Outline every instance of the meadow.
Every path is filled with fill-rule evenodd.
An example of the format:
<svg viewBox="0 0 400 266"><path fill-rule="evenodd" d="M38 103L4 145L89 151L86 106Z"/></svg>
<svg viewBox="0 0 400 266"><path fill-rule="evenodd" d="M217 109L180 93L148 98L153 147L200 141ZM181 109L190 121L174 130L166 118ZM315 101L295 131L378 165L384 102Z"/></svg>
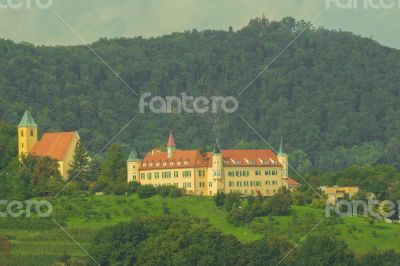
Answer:
<svg viewBox="0 0 400 266"><path fill-rule="evenodd" d="M302 206L292 206L290 214L286 216L257 218L250 224L237 227L227 222L225 209L215 207L212 198L200 197L164 198L157 195L147 199L141 199L135 194L128 196L93 196L61 197L53 202L54 210L52 217L65 228L83 248L88 250L97 232L102 228L143 216L161 215L167 213L178 215L185 213L208 219L211 225L216 227L226 234L233 235L243 242L250 242L266 236L274 236L287 237L294 242L301 240L317 222L324 218L324 211ZM3 217L0 224L0 235L6 236L11 243L11 265L52 265L56 262L61 262L72 257L78 266L87 261L87 256L77 245L53 220L40 218L22 219L9 218L4 221ZM399 250L400 225L380 222L370 223L368 219L359 217L347 217L339 219L325 218L314 232L334 234L343 239L354 252L361 254L375 250L393 249Z"/></svg>

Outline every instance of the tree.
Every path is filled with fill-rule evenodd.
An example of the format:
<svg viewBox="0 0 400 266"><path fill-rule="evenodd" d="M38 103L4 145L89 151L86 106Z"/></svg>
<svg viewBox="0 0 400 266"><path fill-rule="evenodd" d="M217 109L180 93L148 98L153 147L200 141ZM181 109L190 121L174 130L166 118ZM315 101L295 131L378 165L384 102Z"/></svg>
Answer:
<svg viewBox="0 0 400 266"><path fill-rule="evenodd" d="M350 250L345 242L341 240L338 240L331 236L325 234L323 235L311 235L307 240L303 246L297 251L293 257L292 263L296 265L302 266L315 265L333 265L331 266L357 265L353 254Z"/></svg>
<svg viewBox="0 0 400 266"><path fill-rule="evenodd" d="M290 208L291 200L291 196L290 191L283 187L274 195L268 199L267 203L268 209L272 215L282 215L287 214Z"/></svg>
<svg viewBox="0 0 400 266"><path fill-rule="evenodd" d="M116 181L126 181L126 159L124 154L120 146L116 144L111 144L109 148L105 162L102 164L101 171L101 178L105 180Z"/></svg>
<svg viewBox="0 0 400 266"><path fill-rule="evenodd" d="M68 171L68 175L70 180L81 181L92 181L96 179L96 176L91 176L92 173L93 175L93 165L91 161L90 157L86 149L79 139L76 144L75 150L74 154L73 159L70 163L70 168Z"/></svg>

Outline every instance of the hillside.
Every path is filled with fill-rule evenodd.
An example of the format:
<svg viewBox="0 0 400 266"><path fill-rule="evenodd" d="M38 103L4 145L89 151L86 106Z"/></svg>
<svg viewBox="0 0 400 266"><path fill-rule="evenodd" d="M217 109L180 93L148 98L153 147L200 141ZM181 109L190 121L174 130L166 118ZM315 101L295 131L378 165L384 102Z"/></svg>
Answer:
<svg viewBox="0 0 400 266"><path fill-rule="evenodd" d="M157 196L147 199L139 199L136 194L130 196L76 197L60 198L55 203L54 218L65 227L68 232L86 249L90 247L96 234L104 227L114 225L123 221L136 220L142 217L159 216L165 213L165 208L175 216L182 215L182 210L186 210L189 214L208 219L211 225L226 234L233 235L243 243L248 243L260 239L264 236L286 238L295 243L299 242L310 229L311 225L315 224L324 216L324 211L302 206L292 206L290 215L260 218L247 225L236 227L226 221L226 213L222 208L217 208L211 198L204 198L187 197L171 199ZM12 245L11 251L12 265L29 265L33 263L37 265L54 265L54 261L60 261L69 257L77 261L85 262L89 259L82 250L50 220L36 219L32 220L12 218L9 222L3 221L0 227L0 233L8 238ZM346 242L350 249L360 256L372 251L390 249L399 250L398 236L400 231L398 225L377 222L373 225L368 224L368 219L356 217L345 217L340 223L326 217L324 223L320 224L313 234L333 234Z"/></svg>
<svg viewBox="0 0 400 266"><path fill-rule="evenodd" d="M223 147L264 147L263 143L237 115L242 114L267 139L276 147L282 132L287 150L298 155L293 163L299 165L310 160L312 164L308 168L339 169L355 164L371 164L381 161L399 166L400 134L400 51L384 47L372 40L356 36L351 33L309 28L242 96L238 95L246 86L305 26L305 22L296 22L288 17L279 22L255 19L242 29L235 31L195 30L147 39L139 37L131 39L102 39L90 46L140 95L135 95L85 46L61 47L38 47L25 43L17 44L11 41L0 40L0 120L13 124L18 123L25 109L30 109L42 131L69 130L77 129L84 142L93 153L97 153L139 109L138 104L141 94L151 91L153 95L168 96L180 95L181 91L193 96L231 95L237 97L240 103L239 112L232 114L140 114L131 126L118 137L117 141L128 146L135 145L142 153L155 146L164 144L169 128L174 128L178 147L211 149L218 130Z"/></svg>

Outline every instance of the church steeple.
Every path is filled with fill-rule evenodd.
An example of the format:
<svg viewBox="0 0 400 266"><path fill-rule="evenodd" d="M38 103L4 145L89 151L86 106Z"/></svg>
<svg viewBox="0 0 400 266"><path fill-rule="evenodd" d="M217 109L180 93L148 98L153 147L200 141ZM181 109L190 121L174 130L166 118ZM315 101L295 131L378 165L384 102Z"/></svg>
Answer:
<svg viewBox="0 0 400 266"><path fill-rule="evenodd" d="M38 127L33 118L31 114L28 110L26 110L18 126L18 154L20 161L24 155L28 155L37 141L37 127Z"/></svg>
<svg viewBox="0 0 400 266"><path fill-rule="evenodd" d="M289 178L288 177L288 169L289 165L288 160L288 156L284 151L283 137L281 134L281 139L279 148L277 156L279 162L282 166L282 177L285 179Z"/></svg>

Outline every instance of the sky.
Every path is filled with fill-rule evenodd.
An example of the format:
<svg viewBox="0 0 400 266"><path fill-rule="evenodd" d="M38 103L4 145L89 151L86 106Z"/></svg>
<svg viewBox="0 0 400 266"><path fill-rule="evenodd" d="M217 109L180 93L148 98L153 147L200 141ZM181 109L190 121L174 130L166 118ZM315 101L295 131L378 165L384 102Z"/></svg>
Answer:
<svg viewBox="0 0 400 266"><path fill-rule="evenodd" d="M193 29L220 29L227 30L231 25L236 31L249 23L250 19L264 15L270 20L279 20L288 15L300 20L313 21L313 26L331 29L350 31L358 35L371 38L386 46L400 49L400 0L0 0L0 38L12 40L16 42L28 42L38 45L71 45L82 44L82 40L90 43L104 37L108 38L141 36L146 37L156 36ZM70 31L75 32L79 37Z"/></svg>

